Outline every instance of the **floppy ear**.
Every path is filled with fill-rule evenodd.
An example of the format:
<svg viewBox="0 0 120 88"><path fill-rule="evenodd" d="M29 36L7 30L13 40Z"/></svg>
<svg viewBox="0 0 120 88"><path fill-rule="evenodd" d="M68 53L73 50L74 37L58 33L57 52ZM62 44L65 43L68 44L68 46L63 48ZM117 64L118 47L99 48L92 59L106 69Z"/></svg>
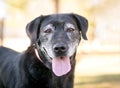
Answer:
<svg viewBox="0 0 120 88"><path fill-rule="evenodd" d="M41 23L43 16L40 16L34 19L34 20L27 24L26 29L27 34L31 41L31 45L34 44L39 36L40 28Z"/></svg>
<svg viewBox="0 0 120 88"><path fill-rule="evenodd" d="M73 15L76 20L77 24L81 31L83 39L87 40L86 32L87 32L88 27L88 23L87 19L79 15L75 14L73 14Z"/></svg>

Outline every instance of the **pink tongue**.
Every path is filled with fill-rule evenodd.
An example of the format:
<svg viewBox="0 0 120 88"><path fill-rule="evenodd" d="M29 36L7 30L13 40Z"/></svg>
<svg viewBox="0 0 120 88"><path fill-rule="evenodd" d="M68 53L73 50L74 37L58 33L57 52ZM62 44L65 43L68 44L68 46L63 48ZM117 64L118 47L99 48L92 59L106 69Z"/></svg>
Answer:
<svg viewBox="0 0 120 88"><path fill-rule="evenodd" d="M66 57L61 58L61 57L54 58L52 61L52 69L55 75L57 76L61 76L66 74L71 70L70 59L70 58L66 56Z"/></svg>

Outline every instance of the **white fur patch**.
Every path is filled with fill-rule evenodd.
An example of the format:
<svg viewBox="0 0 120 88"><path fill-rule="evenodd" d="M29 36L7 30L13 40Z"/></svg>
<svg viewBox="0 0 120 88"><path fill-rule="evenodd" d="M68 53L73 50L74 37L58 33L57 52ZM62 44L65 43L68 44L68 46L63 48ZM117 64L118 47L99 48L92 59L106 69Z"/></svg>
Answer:
<svg viewBox="0 0 120 88"><path fill-rule="evenodd" d="M70 23L66 23L65 26L65 28L70 28L75 29L75 26L74 25Z"/></svg>

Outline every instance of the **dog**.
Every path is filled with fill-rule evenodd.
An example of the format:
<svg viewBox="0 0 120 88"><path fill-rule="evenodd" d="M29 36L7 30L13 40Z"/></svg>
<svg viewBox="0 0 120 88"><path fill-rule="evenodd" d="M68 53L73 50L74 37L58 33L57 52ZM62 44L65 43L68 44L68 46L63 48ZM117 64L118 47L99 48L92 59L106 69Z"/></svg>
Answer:
<svg viewBox="0 0 120 88"><path fill-rule="evenodd" d="M88 23L87 19L77 14L72 13L70 14L60 14L42 15L36 18L29 23L27 24L26 29L27 34L31 41L30 45L27 49L27 50L21 53L15 51L11 49L1 46L0 49L0 88L73 88L74 80L74 76L75 62L76 64L75 57L77 47L80 43L81 37L81 35L84 40L88 40L87 39L86 33L88 28Z"/></svg>

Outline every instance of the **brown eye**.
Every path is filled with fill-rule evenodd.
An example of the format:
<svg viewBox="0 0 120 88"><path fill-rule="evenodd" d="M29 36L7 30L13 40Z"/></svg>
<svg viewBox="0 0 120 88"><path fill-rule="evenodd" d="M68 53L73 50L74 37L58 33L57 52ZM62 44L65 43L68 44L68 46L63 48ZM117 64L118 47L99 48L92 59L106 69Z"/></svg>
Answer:
<svg viewBox="0 0 120 88"><path fill-rule="evenodd" d="M69 28L65 31L69 32L73 32L75 30L73 28Z"/></svg>
<svg viewBox="0 0 120 88"><path fill-rule="evenodd" d="M48 29L47 29L43 32L46 33L51 33L52 31L52 29L50 28Z"/></svg>

